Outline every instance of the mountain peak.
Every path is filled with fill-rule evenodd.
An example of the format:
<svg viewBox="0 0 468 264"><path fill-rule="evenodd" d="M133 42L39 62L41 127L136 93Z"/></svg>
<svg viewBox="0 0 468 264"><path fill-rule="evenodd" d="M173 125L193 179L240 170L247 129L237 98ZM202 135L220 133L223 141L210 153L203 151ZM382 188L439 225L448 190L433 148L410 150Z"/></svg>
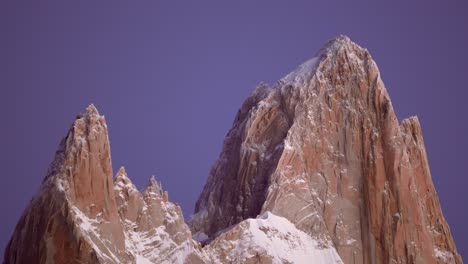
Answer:
<svg viewBox="0 0 468 264"><path fill-rule="evenodd" d="M99 113L97 109L94 105L95 104L90 104L85 110L85 114L89 116L95 116L93 115L99 116Z"/></svg>
<svg viewBox="0 0 468 264"><path fill-rule="evenodd" d="M86 263L118 263L117 259L128 260L125 254L125 238L121 227L115 200L110 150L107 127L104 120L99 114L94 106L90 105L81 116L76 119L58 148L56 155L42 184L39 192L31 201L16 229L17 234L10 243L5 258L7 263L21 262L26 263L48 262L67 263L72 259L78 259ZM15 261L20 256L23 261Z"/></svg>
<svg viewBox="0 0 468 264"><path fill-rule="evenodd" d="M127 174L124 166L121 166L116 174L116 178L123 177L127 177Z"/></svg>
<svg viewBox="0 0 468 264"><path fill-rule="evenodd" d="M434 253L444 249L448 257L444 263L459 259L449 228L440 210L440 206L432 183L419 125L413 117L399 124L377 66L367 50L354 43L347 36L341 35L326 43L315 57L305 62L278 82L274 89L266 89L261 85L245 102L224 142L220 157L211 170L206 184L196 204L195 213L189 222L193 233L203 233L214 239L223 230L268 211L289 220L300 230L308 234L325 246L333 245L345 263L384 263L401 262L408 263L415 259L422 263L434 263Z"/></svg>
<svg viewBox="0 0 468 264"><path fill-rule="evenodd" d="M338 36L333 38L326 42L326 43L321 49L319 53L322 53L323 51L327 51L327 53L332 53L342 49L346 49L350 50L355 49L360 49L365 50L365 49L361 47L350 39L348 36L344 35L340 35Z"/></svg>
<svg viewBox="0 0 468 264"><path fill-rule="evenodd" d="M280 80L280 86L283 84L295 87L307 87L313 77L317 71L322 71L323 74L326 71L336 71L338 66L339 68L341 63L346 63L349 65L356 65L361 66L362 61L371 59L371 57L367 50L355 43L348 37L344 35L339 35L326 43L315 56L306 61L300 65L294 70L282 78ZM332 65L326 65L327 67L320 66L326 61L333 61Z"/></svg>
<svg viewBox="0 0 468 264"><path fill-rule="evenodd" d="M137 188L136 187L132 182L128 176L123 166L121 166L116 174L114 182L114 190L117 191L123 191L130 192L128 191L138 192Z"/></svg>
<svg viewBox="0 0 468 264"><path fill-rule="evenodd" d="M152 175L149 180L148 185L147 183L147 187L156 187L161 188L161 186L156 179L154 175Z"/></svg>
<svg viewBox="0 0 468 264"><path fill-rule="evenodd" d="M157 181L154 175L153 174L150 178L144 193L148 195L155 194L161 197L163 196L163 192L162 185L161 183Z"/></svg>
<svg viewBox="0 0 468 264"><path fill-rule="evenodd" d="M312 261L320 263L462 263L442 212L432 181L418 119L414 117L404 120L399 124L376 65L366 50L342 35L329 41L319 53L289 74L271 88L263 84L259 85L241 107L226 138L219 158L213 167L189 223L195 237L203 238L204 248L194 241L178 205L171 202L153 175L142 195L130 181L123 166L119 169L113 180L108 133L104 119L92 103L74 123L63 141L39 194L34 197L18 224L5 254L5 263L29 263L44 262L67 263L71 260L82 263L263 263L280 262L307 263Z"/></svg>
<svg viewBox="0 0 468 264"><path fill-rule="evenodd" d="M355 44L348 36L344 35L339 35L333 38L328 41L328 44L334 44L332 45L337 46L350 45L351 43Z"/></svg>

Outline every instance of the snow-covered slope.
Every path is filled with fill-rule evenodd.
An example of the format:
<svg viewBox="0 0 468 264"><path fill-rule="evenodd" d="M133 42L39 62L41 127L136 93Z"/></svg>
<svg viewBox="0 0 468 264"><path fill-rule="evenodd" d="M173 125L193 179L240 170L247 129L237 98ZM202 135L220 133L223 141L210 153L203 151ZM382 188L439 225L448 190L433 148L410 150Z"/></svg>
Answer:
<svg viewBox="0 0 468 264"><path fill-rule="evenodd" d="M137 264L154 263L204 263L204 257L197 242L192 240L190 231L185 223L180 207L168 200L168 193L163 191L161 185L152 176L144 192L140 193L127 175L126 170L122 167L117 174L114 184L114 189L119 213L125 236L125 246L127 251L135 260Z"/></svg>
<svg viewBox="0 0 468 264"><path fill-rule="evenodd" d="M309 82L312 77L314 73L314 70L317 65L318 59L317 57L313 57L302 64L293 71L281 79L284 83L294 85L292 86L299 87L303 86L308 82Z"/></svg>
<svg viewBox="0 0 468 264"><path fill-rule="evenodd" d="M326 245L313 239L305 233L299 230L289 221L285 218L275 215L270 212L266 212L254 219L249 219L245 220L219 236L207 246L203 249L207 257L212 263L273 263L277 264L284 263L301 263L326 264L343 263L335 249L332 245Z"/></svg>

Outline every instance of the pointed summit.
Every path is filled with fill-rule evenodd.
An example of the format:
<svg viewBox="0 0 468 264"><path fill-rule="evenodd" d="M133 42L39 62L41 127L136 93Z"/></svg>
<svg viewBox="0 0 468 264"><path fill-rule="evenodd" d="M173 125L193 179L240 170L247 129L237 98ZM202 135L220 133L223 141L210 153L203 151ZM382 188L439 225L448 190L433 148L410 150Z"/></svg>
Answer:
<svg viewBox="0 0 468 264"><path fill-rule="evenodd" d="M88 115L95 115L99 116L99 113L97 109L94 105L95 104L90 104L86 109L85 114Z"/></svg>
<svg viewBox="0 0 468 264"><path fill-rule="evenodd" d="M337 52L338 51L343 49L352 50L365 50L367 49L363 48L351 40L348 36L344 35L340 35L334 38L333 38L326 42L326 43L320 50L318 54L328 53L328 54Z"/></svg>
<svg viewBox="0 0 468 264"><path fill-rule="evenodd" d="M27 263L46 262L67 263L73 258L88 263L118 263L122 261L127 262L128 258L125 254L125 237L121 226L113 189L110 149L107 128L105 121L99 114L94 106L90 105L83 114L74 121L69 131L57 150L55 158L51 165L38 193L29 204L16 228L5 255L5 263Z"/></svg>
<svg viewBox="0 0 468 264"><path fill-rule="evenodd" d="M130 180L128 177L128 176L124 167L125 166L121 166L116 174L114 182L115 185L118 182L125 182L125 183Z"/></svg>
<svg viewBox="0 0 468 264"><path fill-rule="evenodd" d="M330 74L336 75L337 70L343 71L343 77L356 71L363 71L362 66L370 67L374 67L373 71L378 75L378 70L372 60L370 55L367 50L355 43L348 37L344 35L339 35L326 43L314 57L306 61L300 65L294 70L282 78L277 86L279 88L286 86L305 88L314 88L309 86L313 78L319 78L319 82L324 77Z"/></svg>
<svg viewBox="0 0 468 264"><path fill-rule="evenodd" d="M145 195L149 195L154 194L160 197L164 196L163 195L163 193L162 184L155 179L155 176L151 176L148 183L146 188L144 192Z"/></svg>
<svg viewBox="0 0 468 264"><path fill-rule="evenodd" d="M105 119L100 115L95 107L91 104L80 118L76 119L66 138L62 143L61 149L65 159L65 163L60 166L70 167L72 171L69 176L74 179L68 179L74 187L70 194L76 201L77 206L80 210L84 210L93 205L97 214L102 209L105 213L116 214L115 201L113 201L113 179L109 138ZM99 203L94 202L99 200Z"/></svg>
<svg viewBox="0 0 468 264"><path fill-rule="evenodd" d="M132 193L139 193L137 188L136 187L132 182L128 176L123 166L121 166L115 177L114 184L114 190L116 194L116 197L119 198L119 197L124 198ZM123 202L119 201L117 203L118 207Z"/></svg>
<svg viewBox="0 0 468 264"><path fill-rule="evenodd" d="M118 171L116 175L117 178L119 175L123 175L127 176L127 174L125 170L125 167L123 166L121 166Z"/></svg>
<svg viewBox="0 0 468 264"><path fill-rule="evenodd" d="M107 125L105 119L105 117L100 115L96 107L91 103L85 110L84 112L78 115L73 125L73 128L82 134L86 133L91 136L91 139L95 137L93 135L99 136L96 134L105 134L105 137L108 137L107 132Z"/></svg>
<svg viewBox="0 0 468 264"><path fill-rule="evenodd" d="M344 35L339 35L329 40L324 46L330 46L339 47L347 45L356 45L348 36Z"/></svg>
<svg viewBox="0 0 468 264"><path fill-rule="evenodd" d="M143 208L144 204L143 198L141 194L128 176L123 166L122 165L116 174L114 182L114 192L117 206L120 218L125 220L124 223L128 223L125 221L129 221L132 223L136 223Z"/></svg>
<svg viewBox="0 0 468 264"><path fill-rule="evenodd" d="M180 207L168 201L167 191L163 195L161 185L153 176L149 182L145 197L139 192L128 176L123 165L117 172L113 181L112 167L107 127L104 118L100 116L94 105L90 105L81 115L76 118L66 136L62 141L39 192L34 197L20 219L5 251L4 263L107 263L111 264L124 263L204 263L204 257L199 247L192 241L189 229L186 225Z"/></svg>
<svg viewBox="0 0 468 264"><path fill-rule="evenodd" d="M448 256L441 263L457 263L461 262L447 224L440 209L439 202L431 179L419 124L413 119L399 124L377 66L367 50L352 42L348 37L341 35L327 42L314 58L304 63L277 83L271 90L261 87L247 99L234 121L233 125L226 138L219 158L212 168L206 184L196 204L195 213L188 221L193 233L205 233L212 239L222 230L268 211L289 220L300 230L311 236L323 247L334 247L345 263L434 263L437 257L434 252L444 251L443 256Z"/></svg>

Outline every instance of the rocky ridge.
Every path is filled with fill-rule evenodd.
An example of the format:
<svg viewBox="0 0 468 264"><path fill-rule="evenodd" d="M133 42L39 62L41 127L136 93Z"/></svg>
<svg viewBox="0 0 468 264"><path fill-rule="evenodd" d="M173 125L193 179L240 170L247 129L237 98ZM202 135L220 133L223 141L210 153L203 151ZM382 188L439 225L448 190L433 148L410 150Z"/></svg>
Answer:
<svg viewBox="0 0 468 264"><path fill-rule="evenodd" d="M203 257L198 244L191 239L191 233L184 221L180 207L168 201L168 193L162 191L161 185L152 178L144 192L140 193L127 176L124 168L120 168L113 182L110 151L107 127L104 117L100 115L94 106L90 105L83 114L76 119L67 135L62 141L39 191L32 200L19 221L5 252L4 263L185 263L203 263Z"/></svg>
<svg viewBox="0 0 468 264"><path fill-rule="evenodd" d="M262 84L255 89L240 109L226 138L219 158L212 169L189 224L194 232L212 237L220 230L268 211L288 219L300 230L308 234L323 245L336 248L344 263L462 263L444 217L431 178L419 122L416 117L405 119L399 124L376 64L367 50L358 46L344 35L328 42L316 57L304 63L273 86Z"/></svg>
<svg viewBox="0 0 468 264"><path fill-rule="evenodd" d="M19 221L5 252L4 263L311 263L453 263L462 263L443 215L431 178L419 122L415 116L398 122L378 69L368 51L360 47L344 35L327 43L318 54L272 86L260 84L242 105L226 138L219 159L214 165L188 225L184 221L180 207L169 201L169 196L153 176L142 193L138 190L122 167L113 178L109 141L105 119L92 104L76 119L67 135L62 141L39 191L33 198Z"/></svg>

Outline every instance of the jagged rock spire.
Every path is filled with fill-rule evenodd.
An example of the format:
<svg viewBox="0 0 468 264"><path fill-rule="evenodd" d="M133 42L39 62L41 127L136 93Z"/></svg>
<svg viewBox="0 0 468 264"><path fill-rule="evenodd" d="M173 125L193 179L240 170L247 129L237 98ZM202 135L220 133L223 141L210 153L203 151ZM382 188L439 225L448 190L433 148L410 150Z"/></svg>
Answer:
<svg viewBox="0 0 468 264"><path fill-rule="evenodd" d="M191 263L203 263L203 255L192 240L190 231L184 222L180 207L168 201L167 193L163 194L161 186L153 177L150 181L146 192L148 196L144 198L129 178L124 167L120 168L112 182L112 169L107 127L104 117L100 115L94 105L90 105L84 112L78 116L60 146L38 193L33 199L18 223L4 256L4 263L159 263L163 261L174 263L184 262Z"/></svg>
<svg viewBox="0 0 468 264"><path fill-rule="evenodd" d="M158 182L155 177L156 176L151 176L148 183L146 188L144 192L145 195L155 195L161 197L163 197L165 192L163 190L161 182Z"/></svg>
<svg viewBox="0 0 468 264"><path fill-rule="evenodd" d="M93 105L89 105L83 114L79 115L72 125L66 137L62 140L55 157L37 195L33 199L24 213L16 228L11 240L5 252L5 263L44 263L48 262L65 263L72 259L77 259L89 263L116 263L129 258L125 253L124 234L120 224L113 190L112 171L108 134L105 120Z"/></svg>
<svg viewBox="0 0 468 264"><path fill-rule="evenodd" d="M127 191L125 192L134 191L138 191L136 187L132 182L128 176L123 166L121 166L116 174L114 182L114 190L118 191L123 190Z"/></svg>
<svg viewBox="0 0 468 264"><path fill-rule="evenodd" d="M339 36L326 44L317 55L270 87L263 83L256 88L242 106L226 139L219 159L213 167L205 187L196 205L196 213L190 220L191 228L206 246L202 249L191 237L191 233L184 221L180 207L169 201L160 184L152 176L143 194L139 192L122 166L113 180L107 127L104 118L92 104L75 121L60 146L39 191L21 217L5 253L5 263L259 263L286 262L355 263L462 263L443 215L431 178L419 120L414 116L399 123L377 67L368 52L344 36Z"/></svg>

